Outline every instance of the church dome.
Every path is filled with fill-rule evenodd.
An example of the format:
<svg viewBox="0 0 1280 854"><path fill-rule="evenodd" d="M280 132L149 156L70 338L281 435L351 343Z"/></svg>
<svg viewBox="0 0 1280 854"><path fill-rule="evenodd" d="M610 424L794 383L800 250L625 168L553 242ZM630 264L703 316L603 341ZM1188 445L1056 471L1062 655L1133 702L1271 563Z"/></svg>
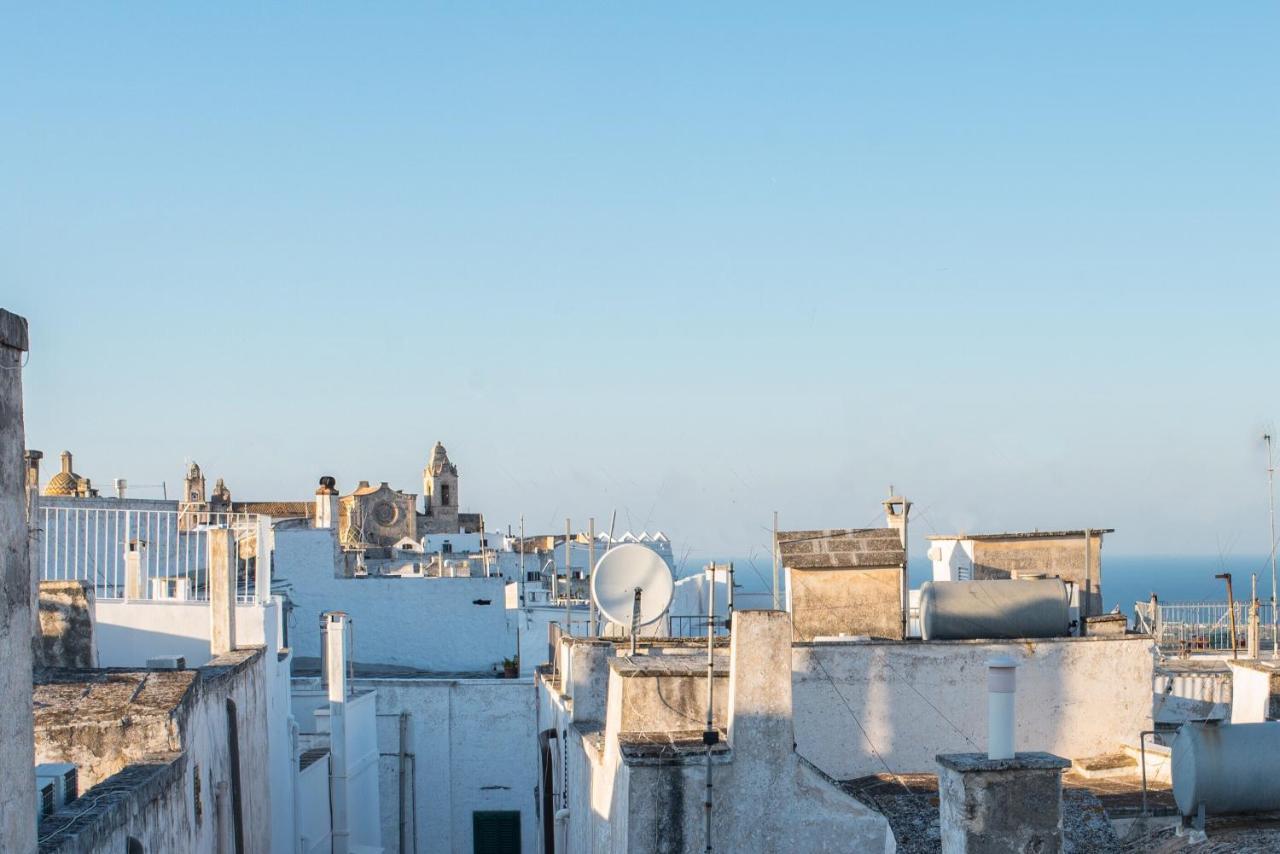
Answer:
<svg viewBox="0 0 1280 854"><path fill-rule="evenodd" d="M80 477L71 470L72 456L69 451L64 451L61 456L62 470L50 479L43 490L43 496L62 496L73 497L77 495Z"/></svg>

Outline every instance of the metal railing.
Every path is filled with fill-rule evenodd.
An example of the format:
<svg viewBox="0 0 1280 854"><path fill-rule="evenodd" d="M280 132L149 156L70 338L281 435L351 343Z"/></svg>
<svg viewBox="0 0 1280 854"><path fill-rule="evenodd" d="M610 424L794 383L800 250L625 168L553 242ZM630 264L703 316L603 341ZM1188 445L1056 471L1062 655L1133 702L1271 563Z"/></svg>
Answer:
<svg viewBox="0 0 1280 854"><path fill-rule="evenodd" d="M707 633L707 617L703 615L669 615L670 622L669 637L676 638L705 638ZM731 634L723 615L717 615L714 635L720 637L727 637Z"/></svg>
<svg viewBox="0 0 1280 854"><path fill-rule="evenodd" d="M212 512L187 505L174 510L124 509L94 507L48 506L38 508L37 550L41 580L82 580L92 583L97 599L125 599L126 569L133 553L140 566L142 598L155 600L208 601L208 530L229 527L236 543L237 600L243 603L267 600L270 594L270 564L272 552L271 517L257 514Z"/></svg>
<svg viewBox="0 0 1280 854"><path fill-rule="evenodd" d="M1152 634L1162 654L1183 656L1204 653L1230 652L1233 648L1230 610L1224 602L1166 603L1137 602L1134 607L1134 625L1139 631ZM1274 646L1271 620L1272 608L1269 602L1259 602L1259 650L1269 653ZM1235 632L1235 648L1243 653L1247 647L1249 602L1234 602Z"/></svg>

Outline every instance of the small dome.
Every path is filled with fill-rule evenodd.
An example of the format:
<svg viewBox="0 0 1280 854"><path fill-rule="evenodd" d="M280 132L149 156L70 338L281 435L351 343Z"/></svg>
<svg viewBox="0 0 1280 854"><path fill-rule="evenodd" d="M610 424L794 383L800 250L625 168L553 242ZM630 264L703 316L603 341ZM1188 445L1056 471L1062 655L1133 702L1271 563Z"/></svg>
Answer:
<svg viewBox="0 0 1280 854"><path fill-rule="evenodd" d="M43 490L43 496L76 496L79 477L73 473L59 472L50 479Z"/></svg>
<svg viewBox="0 0 1280 854"><path fill-rule="evenodd" d="M72 454L68 451L64 451L61 456L62 469L49 480L43 491L44 496L77 496L80 477L72 471Z"/></svg>

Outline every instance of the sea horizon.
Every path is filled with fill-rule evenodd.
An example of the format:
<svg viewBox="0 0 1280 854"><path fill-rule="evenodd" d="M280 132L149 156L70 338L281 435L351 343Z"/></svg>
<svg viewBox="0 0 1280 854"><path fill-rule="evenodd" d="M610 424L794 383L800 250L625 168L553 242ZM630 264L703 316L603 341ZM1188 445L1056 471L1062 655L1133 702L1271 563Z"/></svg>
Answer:
<svg viewBox="0 0 1280 854"><path fill-rule="evenodd" d="M1252 574L1257 574L1259 600L1270 600L1270 555L1198 555L1124 554L1108 555L1104 550L1102 566L1102 591L1104 610L1110 611L1118 605L1122 613L1132 614L1134 603L1148 601L1153 592L1165 603L1226 601L1226 582L1213 576L1231 572L1235 601L1249 600ZM748 557L719 557L696 560L686 559L677 565L676 574L679 579L697 574L705 564L733 562L737 589L747 593L762 593L770 591L772 566L768 555ZM912 555L909 559L910 586L914 589L931 579L931 563L925 555Z"/></svg>

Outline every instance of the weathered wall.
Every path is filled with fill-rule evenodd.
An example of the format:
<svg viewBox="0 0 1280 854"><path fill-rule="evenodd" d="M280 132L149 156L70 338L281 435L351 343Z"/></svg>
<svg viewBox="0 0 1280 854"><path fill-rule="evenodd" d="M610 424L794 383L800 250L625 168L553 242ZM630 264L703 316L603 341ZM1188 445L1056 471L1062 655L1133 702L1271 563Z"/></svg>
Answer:
<svg viewBox="0 0 1280 854"><path fill-rule="evenodd" d="M858 642L799 645L793 648L796 743L798 752L834 778L847 779L885 771L885 764L895 772L932 772L937 753L986 751L986 661L995 654L1010 654L1021 663L1017 673L1017 750L1043 750L1073 759L1115 751L1121 743L1135 742L1140 731L1152 727L1152 643L1147 637L1079 638L1001 642Z"/></svg>
<svg viewBox="0 0 1280 854"><path fill-rule="evenodd" d="M1085 564L1085 538L1081 536L1044 539L975 540L973 546L973 576L974 580L1006 578L1030 574L1047 574L1074 583L1083 591L1086 579ZM1099 614L1102 608L1101 589L1101 559L1102 535L1091 535L1089 546L1090 613Z"/></svg>
<svg viewBox="0 0 1280 854"><path fill-rule="evenodd" d="M795 753L792 724L791 629L788 614L780 611L744 611L737 616L737 631L732 642L730 676L717 690L728 697L728 719L719 723L727 732L728 752L719 747L714 757L712 843L718 851L892 851L887 821L846 794ZM673 721L656 732L682 732L680 748L653 738L627 739L623 733L624 693L657 692L660 680L633 671L634 662L614 658L608 669L609 708L603 731L578 719L577 696L568 707L552 682L544 682L549 698L546 711L569 756L556 758L557 780L565 780L566 796L555 803L569 807L568 849L663 854L701 850L706 842L704 825L705 755L696 735L701 722ZM787 805L782 811L761 809L768 802ZM583 644L574 644L570 659L587 650ZM574 694L584 691L575 675ZM623 760L619 736L627 751Z"/></svg>
<svg viewBox="0 0 1280 854"><path fill-rule="evenodd" d="M898 568L801 569L787 567L787 575L794 636L795 641L809 641L816 637L846 635L864 635L873 637L899 639L903 636L902 611L902 570Z"/></svg>
<svg viewBox="0 0 1280 854"><path fill-rule="evenodd" d="M482 578L341 578L334 573L339 553L333 529L276 529L274 578L291 583L289 596L294 606L290 627L290 644L298 656L319 657L319 614L337 607L347 612L355 625L353 657L359 663L388 664L438 672L489 672L502 670L502 660L517 653L515 624L504 607L504 578Z"/></svg>
<svg viewBox="0 0 1280 854"><path fill-rule="evenodd" d="M0 308L0 650L4 650L0 671L0 781L0 851L27 852L35 851L35 794L33 757L31 692L32 642L32 580L29 560L25 494L24 431L21 366L28 345L26 320Z"/></svg>
<svg viewBox="0 0 1280 854"><path fill-rule="evenodd" d="M400 713L407 713L406 764L412 783L404 789L406 832L422 854L472 850L472 812L480 810L517 810L521 812L522 850L537 851L533 795L538 766L533 687L526 679L354 679L355 688L376 690L382 842L388 854L400 852L400 792L399 787ZM296 709L304 709L313 680L295 680Z"/></svg>
<svg viewBox="0 0 1280 854"><path fill-rule="evenodd" d="M90 668L95 666L96 654L94 643L93 609L94 597L92 586L85 581L39 581L39 631L35 639L35 666L40 667Z"/></svg>
<svg viewBox="0 0 1280 854"><path fill-rule="evenodd" d="M99 854L103 852L126 852L128 840L132 838L141 844L145 852L191 851L202 850L191 847L198 836L191 796L191 768L185 755L175 754L168 757L158 756L144 763L134 764L110 778L94 791L95 804L92 811L86 815L83 801L73 803L45 819L40 828L40 854ZM206 815L200 819L201 826L212 825L213 820Z"/></svg>
<svg viewBox="0 0 1280 854"><path fill-rule="evenodd" d="M227 700L233 701L239 749L242 820L246 852L271 851L271 816L273 792L270 785L267 728L267 684L262 650L241 650L219 658L197 672L160 672L182 695L171 712L131 713L113 720L90 721L72 704L61 718L49 716L39 734L40 762L76 762L84 788L103 783L71 810L80 816L43 850L63 852L124 851L126 836L137 838L147 851L220 851L219 835L231 828L231 758ZM55 814L41 826L42 837L67 823ZM85 803L93 803L92 811L85 813Z"/></svg>

